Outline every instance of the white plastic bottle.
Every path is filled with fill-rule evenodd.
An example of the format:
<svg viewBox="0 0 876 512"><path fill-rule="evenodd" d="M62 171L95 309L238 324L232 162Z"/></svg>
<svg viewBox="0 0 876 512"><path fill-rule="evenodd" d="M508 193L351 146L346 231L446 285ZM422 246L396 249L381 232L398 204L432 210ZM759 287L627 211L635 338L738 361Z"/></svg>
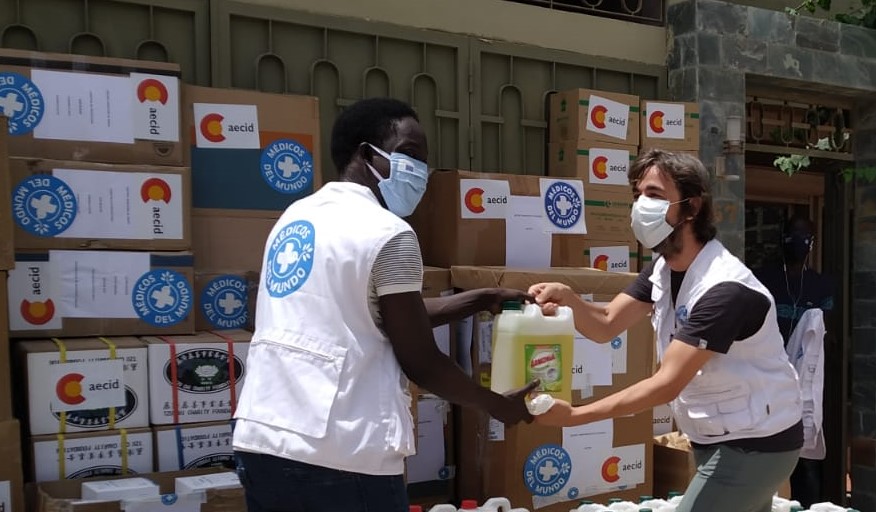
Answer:
<svg viewBox="0 0 876 512"><path fill-rule="evenodd" d="M430 508L428 512L458 512L458 510L455 506L448 504L439 504Z"/></svg>
<svg viewBox="0 0 876 512"><path fill-rule="evenodd" d="M540 306L533 304L524 306L518 301L510 301L502 304L503 312L495 318L493 328L493 347L491 378L491 388L494 392L502 393L525 386L530 381L537 378L542 382L539 391L558 399L571 400L573 358L575 327L571 308L561 306L555 316L543 316Z"/></svg>
<svg viewBox="0 0 876 512"><path fill-rule="evenodd" d="M506 498L502 497L494 497L487 500L484 504L479 506L476 500L462 500L459 511L492 512L529 512L525 509L512 509L510 501ZM445 512L445 509L432 508L429 512ZM447 512L450 512L451 509L446 509ZM454 508L453 512L457 512Z"/></svg>

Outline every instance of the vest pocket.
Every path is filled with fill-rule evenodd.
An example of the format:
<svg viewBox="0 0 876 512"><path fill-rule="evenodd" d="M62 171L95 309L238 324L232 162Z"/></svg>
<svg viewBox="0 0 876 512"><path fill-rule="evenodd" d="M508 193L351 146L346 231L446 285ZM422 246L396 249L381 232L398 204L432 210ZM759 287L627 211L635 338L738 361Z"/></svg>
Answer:
<svg viewBox="0 0 876 512"><path fill-rule="evenodd" d="M750 390L747 385L739 385L727 389L719 390L702 390L698 393L686 395L684 399L687 410L687 414L699 435L710 436L720 436L730 433L751 429L758 425L763 419L756 414L751 402Z"/></svg>
<svg viewBox="0 0 876 512"><path fill-rule="evenodd" d="M251 368L247 383L253 396L251 403L252 419L279 428L314 438L325 438L330 414L339 390L341 373L347 352L346 348L309 338L282 343L261 339L250 347L248 362Z"/></svg>

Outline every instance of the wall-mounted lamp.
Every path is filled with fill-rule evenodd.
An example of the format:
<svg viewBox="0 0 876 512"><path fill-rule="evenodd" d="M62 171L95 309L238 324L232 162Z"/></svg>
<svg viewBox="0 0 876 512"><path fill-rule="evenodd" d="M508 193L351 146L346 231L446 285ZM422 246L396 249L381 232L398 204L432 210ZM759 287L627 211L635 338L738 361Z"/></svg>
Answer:
<svg viewBox="0 0 876 512"><path fill-rule="evenodd" d="M742 116L728 116L726 120L726 135L723 150L724 154L744 154L744 146L742 126Z"/></svg>

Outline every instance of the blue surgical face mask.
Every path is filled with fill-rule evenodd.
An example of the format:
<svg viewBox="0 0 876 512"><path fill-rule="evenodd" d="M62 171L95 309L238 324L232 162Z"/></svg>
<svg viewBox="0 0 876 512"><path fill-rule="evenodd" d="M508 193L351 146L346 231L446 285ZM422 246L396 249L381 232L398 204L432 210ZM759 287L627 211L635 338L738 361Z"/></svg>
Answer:
<svg viewBox="0 0 876 512"><path fill-rule="evenodd" d="M390 178L384 178L369 162L365 163L378 180L378 187L388 209L393 213L402 218L408 217L413 213L426 191L428 179L428 169L427 164L402 153L395 152L389 154L373 145L369 144L376 152L388 160L390 164Z"/></svg>

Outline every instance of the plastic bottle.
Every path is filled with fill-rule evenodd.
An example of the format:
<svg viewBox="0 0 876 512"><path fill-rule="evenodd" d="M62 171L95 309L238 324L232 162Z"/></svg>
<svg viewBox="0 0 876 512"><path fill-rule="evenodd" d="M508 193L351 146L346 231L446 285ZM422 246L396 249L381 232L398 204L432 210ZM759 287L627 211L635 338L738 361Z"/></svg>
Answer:
<svg viewBox="0 0 876 512"><path fill-rule="evenodd" d="M573 355L575 330L572 310L567 307L560 307L556 315L547 317L543 315L539 306L532 304L524 306L518 301L503 302L503 312L495 318L493 328L493 348L491 378L491 389L495 392L502 393L525 386L530 381L537 378L541 380L540 392L571 402Z"/></svg>
<svg viewBox="0 0 876 512"><path fill-rule="evenodd" d="M428 512L458 512L458 510L455 506L448 504L439 504L430 508Z"/></svg>
<svg viewBox="0 0 876 512"><path fill-rule="evenodd" d="M591 502L587 502L582 504L577 508L570 511L571 512L606 512L611 510L604 506L599 504L595 504Z"/></svg>
<svg viewBox="0 0 876 512"><path fill-rule="evenodd" d="M478 511L489 512L509 512L511 509L511 505L510 501L506 498L500 497L496 497L492 498L489 498L481 507L477 509Z"/></svg>
<svg viewBox="0 0 876 512"><path fill-rule="evenodd" d="M460 510L472 510L477 511L479 510L477 500L461 500Z"/></svg>
<svg viewBox="0 0 876 512"><path fill-rule="evenodd" d="M790 500L777 496L773 496L772 505L772 512L792 512L795 507L799 507L800 503L794 500ZM802 507L796 510L802 511Z"/></svg>
<svg viewBox="0 0 876 512"><path fill-rule="evenodd" d="M619 499L611 503L610 503L608 507L610 511L621 512L638 512L640 507L636 504L632 502Z"/></svg>
<svg viewBox="0 0 876 512"><path fill-rule="evenodd" d="M814 504L809 508L810 512L846 512L849 510L847 508L839 506L829 502L823 502Z"/></svg>
<svg viewBox="0 0 876 512"><path fill-rule="evenodd" d="M423 512L423 507L420 505L410 505L409 508L409 512Z"/></svg>

